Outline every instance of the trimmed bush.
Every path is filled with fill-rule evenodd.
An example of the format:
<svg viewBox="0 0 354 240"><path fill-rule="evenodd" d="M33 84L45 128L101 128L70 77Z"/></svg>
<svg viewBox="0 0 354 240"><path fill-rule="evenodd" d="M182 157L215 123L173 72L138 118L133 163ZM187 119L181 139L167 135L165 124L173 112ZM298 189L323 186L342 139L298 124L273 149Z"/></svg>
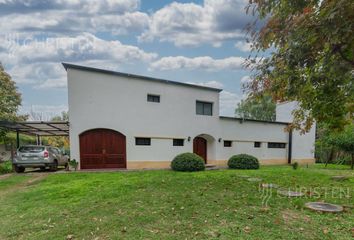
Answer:
<svg viewBox="0 0 354 240"><path fill-rule="evenodd" d="M200 171L204 170L205 168L204 160L199 156L197 154L191 153L183 153L176 156L171 163L171 168L176 171L183 171L187 172Z"/></svg>
<svg viewBox="0 0 354 240"><path fill-rule="evenodd" d="M239 154L231 157L228 161L228 167L234 169L259 169L259 162L257 158L253 156L246 154Z"/></svg>

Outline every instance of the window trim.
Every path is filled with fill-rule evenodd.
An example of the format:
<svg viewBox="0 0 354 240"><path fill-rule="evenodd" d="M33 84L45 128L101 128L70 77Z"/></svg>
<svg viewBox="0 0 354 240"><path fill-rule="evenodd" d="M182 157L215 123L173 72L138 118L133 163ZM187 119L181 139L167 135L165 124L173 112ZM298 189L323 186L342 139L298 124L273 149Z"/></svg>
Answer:
<svg viewBox="0 0 354 240"><path fill-rule="evenodd" d="M196 115L212 116L213 116L213 109L214 103L212 102L197 100L196 101ZM209 114L204 113L206 112L205 109L205 105L209 104L208 105L210 104L211 108L211 113ZM202 104L202 113L198 113L198 103L201 104Z"/></svg>
<svg viewBox="0 0 354 240"><path fill-rule="evenodd" d="M160 103L160 95L154 94L147 94L147 102Z"/></svg>
<svg viewBox="0 0 354 240"><path fill-rule="evenodd" d="M268 142L267 147L270 148L281 149L285 149L286 147L286 143L282 142Z"/></svg>
<svg viewBox="0 0 354 240"><path fill-rule="evenodd" d="M223 142L223 146L226 147L232 147L232 141L230 140L224 140ZM229 143L227 144L226 144L224 143ZM227 145L229 144L230 144L231 145Z"/></svg>
<svg viewBox="0 0 354 240"><path fill-rule="evenodd" d="M176 146L184 146L184 139L174 138L173 140L173 144L171 145ZM178 143L182 143L183 144L178 144ZM182 142L179 142L180 141Z"/></svg>
<svg viewBox="0 0 354 240"><path fill-rule="evenodd" d="M138 146L151 146L151 138L139 137L135 137L135 145ZM143 141L143 143L140 142L139 144L139 140Z"/></svg>

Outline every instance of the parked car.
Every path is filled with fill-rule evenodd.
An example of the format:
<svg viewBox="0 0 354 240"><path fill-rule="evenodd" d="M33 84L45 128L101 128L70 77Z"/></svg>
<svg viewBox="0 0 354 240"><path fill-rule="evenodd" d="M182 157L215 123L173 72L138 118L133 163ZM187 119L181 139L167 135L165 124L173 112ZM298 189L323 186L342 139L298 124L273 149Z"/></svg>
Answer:
<svg viewBox="0 0 354 240"><path fill-rule="evenodd" d="M58 166L64 166L66 167L68 163L69 157L65 154L59 149L55 147L38 145L26 145L18 148L15 155L13 162L14 169L17 173L21 173L25 171L25 168L39 168L44 171L48 166L50 170L55 171L57 170Z"/></svg>

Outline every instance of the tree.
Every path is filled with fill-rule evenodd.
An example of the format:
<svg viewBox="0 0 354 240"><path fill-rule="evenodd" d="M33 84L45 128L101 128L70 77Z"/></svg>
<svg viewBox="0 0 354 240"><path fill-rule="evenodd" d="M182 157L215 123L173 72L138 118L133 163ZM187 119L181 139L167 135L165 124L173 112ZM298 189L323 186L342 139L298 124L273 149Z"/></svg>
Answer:
<svg viewBox="0 0 354 240"><path fill-rule="evenodd" d="M294 112L294 122L292 127L305 131L309 130L314 120L320 123L325 123L332 129L342 129L353 120L354 108L354 1L342 0L261 0L250 0L247 10L257 16L265 23L260 27L259 20L250 25L248 29L254 55L250 56L246 65L253 69L252 81L245 88L255 96L269 92L275 101L299 101L300 109ZM265 50L272 54L264 54Z"/></svg>
<svg viewBox="0 0 354 240"><path fill-rule="evenodd" d="M48 143L49 145L57 147L67 149L65 150L69 149L69 137L67 136L51 136L43 139L43 141ZM64 111L61 114L52 118L51 121L68 121L69 119L68 112Z"/></svg>
<svg viewBox="0 0 354 240"><path fill-rule="evenodd" d="M339 133L333 134L334 135L330 137L330 143L337 147L339 149L351 155L351 169L353 169L354 165L354 124L350 124L352 125L347 125L343 131Z"/></svg>
<svg viewBox="0 0 354 240"><path fill-rule="evenodd" d="M248 119L263 120L270 121L275 121L275 116L276 104L272 101L272 97L269 95L264 95L257 98L253 98L249 97L246 99L237 104L237 108L235 110L235 114L239 117L240 117Z"/></svg>
<svg viewBox="0 0 354 240"><path fill-rule="evenodd" d="M10 75L6 73L3 67L0 62L0 121L10 121L25 120L26 116L21 116L17 114L18 109L21 104L21 95L18 91L14 81L12 80ZM6 136L6 131L0 129L0 138L2 139Z"/></svg>

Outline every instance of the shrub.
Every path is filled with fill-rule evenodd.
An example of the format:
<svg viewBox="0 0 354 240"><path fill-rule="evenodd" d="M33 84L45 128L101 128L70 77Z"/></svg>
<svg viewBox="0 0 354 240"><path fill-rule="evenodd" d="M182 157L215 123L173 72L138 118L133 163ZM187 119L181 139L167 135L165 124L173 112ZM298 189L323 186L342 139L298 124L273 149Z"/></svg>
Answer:
<svg viewBox="0 0 354 240"><path fill-rule="evenodd" d="M12 165L10 161L6 161L2 163L0 163L0 174L4 174L12 172Z"/></svg>
<svg viewBox="0 0 354 240"><path fill-rule="evenodd" d="M171 168L176 171L184 171L188 172L197 171L201 171L205 169L205 166L204 161L201 157L196 154L192 153L183 153L176 156L171 163Z"/></svg>
<svg viewBox="0 0 354 240"><path fill-rule="evenodd" d="M295 170L297 170L299 165L298 162L294 162L292 165L292 168Z"/></svg>
<svg viewBox="0 0 354 240"><path fill-rule="evenodd" d="M76 159L71 159L73 160L69 160L69 162L68 162L70 167L74 169L76 172L78 165L78 161L77 163Z"/></svg>
<svg viewBox="0 0 354 240"><path fill-rule="evenodd" d="M259 162L257 158L253 156L245 154L239 154L231 157L228 161L228 167L234 169L258 169L259 167Z"/></svg>

